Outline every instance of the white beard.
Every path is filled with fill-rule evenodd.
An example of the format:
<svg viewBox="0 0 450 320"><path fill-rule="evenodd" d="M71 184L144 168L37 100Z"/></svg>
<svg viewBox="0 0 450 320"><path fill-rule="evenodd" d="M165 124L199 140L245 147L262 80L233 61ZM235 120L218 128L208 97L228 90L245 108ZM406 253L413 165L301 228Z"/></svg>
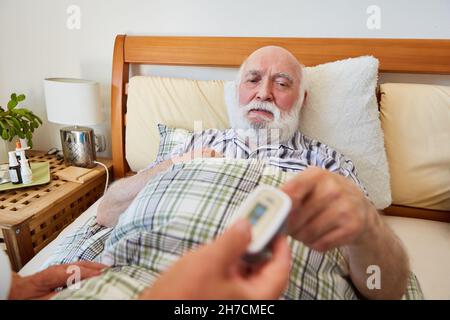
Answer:
<svg viewBox="0 0 450 320"><path fill-rule="evenodd" d="M251 143L255 143L258 145L268 144L285 143L298 132L301 106L300 101L296 101L290 111L282 114L279 109L274 103L268 102L264 102L252 101L248 104L243 106L238 106L237 99L236 99L232 106L228 105L231 127L236 130L241 137L249 139ZM267 121L251 122L248 118L248 112L252 109L270 111L273 115L273 119ZM230 104L230 98L227 102Z"/></svg>

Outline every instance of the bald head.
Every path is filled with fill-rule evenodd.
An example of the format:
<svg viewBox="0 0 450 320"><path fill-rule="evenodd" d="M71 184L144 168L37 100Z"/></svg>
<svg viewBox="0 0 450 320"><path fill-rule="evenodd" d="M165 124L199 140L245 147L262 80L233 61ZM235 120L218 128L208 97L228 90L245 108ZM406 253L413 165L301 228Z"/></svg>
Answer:
<svg viewBox="0 0 450 320"><path fill-rule="evenodd" d="M294 75L297 75L299 82L302 75L302 66L298 61L293 54L284 48L279 46L266 46L260 48L256 50L245 60L241 66L241 73L247 68L251 66L256 63L261 63L266 65L270 65L277 66L281 69L287 68L294 71Z"/></svg>

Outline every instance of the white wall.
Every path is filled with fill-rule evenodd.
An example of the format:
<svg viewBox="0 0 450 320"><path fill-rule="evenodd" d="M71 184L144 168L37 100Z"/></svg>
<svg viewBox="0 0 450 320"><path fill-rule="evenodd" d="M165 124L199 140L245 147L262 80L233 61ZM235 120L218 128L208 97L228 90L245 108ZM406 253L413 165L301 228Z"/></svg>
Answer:
<svg viewBox="0 0 450 320"><path fill-rule="evenodd" d="M27 106L46 120L42 81L46 77L62 76L87 78L101 82L103 91L103 106L109 120L110 87L112 52L115 35L120 33L162 35L262 36L321 37L374 37L397 38L450 38L450 0L341 0L280 0L276 1L254 0L224 0L220 1L208 0L0 0L0 105L5 105L11 92L18 92L27 94ZM37 130L34 139L36 149L46 150L54 146L60 146L58 130L60 126L46 122ZM383 75L382 79L393 81L420 81L450 85L450 76L418 76L406 79L403 75ZM374 4L381 8L381 30L370 30L366 27L367 7ZM66 10L71 5L78 5L81 10L81 29L69 30L66 26L67 15ZM95 127L96 131L108 134L108 150L104 155L110 155L109 123ZM166 71L158 69L161 74L172 74L174 70ZM209 77L211 72L205 71L201 77ZM233 75L229 72L225 72L226 79Z"/></svg>

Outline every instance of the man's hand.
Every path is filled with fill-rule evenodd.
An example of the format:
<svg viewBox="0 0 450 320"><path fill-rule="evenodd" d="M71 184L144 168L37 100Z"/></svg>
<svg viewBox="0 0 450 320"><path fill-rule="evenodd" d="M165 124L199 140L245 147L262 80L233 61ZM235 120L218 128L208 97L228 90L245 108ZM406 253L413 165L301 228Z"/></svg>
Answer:
<svg viewBox="0 0 450 320"><path fill-rule="evenodd" d="M145 290L141 295L140 299L274 299L278 298L286 286L290 268L290 250L285 237L278 237L273 245L271 259L258 266L250 268L242 263L241 258L245 252L251 240L250 224L245 220L241 220L234 225L221 236L213 242L187 254L183 257L158 279L152 287Z"/></svg>
<svg viewBox="0 0 450 320"><path fill-rule="evenodd" d="M185 153L179 156L175 156L171 158L171 161L176 164L190 161L196 158L206 158L223 157L223 154L212 149L192 149L192 150Z"/></svg>
<svg viewBox="0 0 450 320"><path fill-rule="evenodd" d="M324 251L345 245L357 243L369 229L369 225L372 220L371 215L377 211L356 185L344 177L319 168L309 168L282 186L281 189L291 197L293 205L289 219L289 233L295 238L315 250Z"/></svg>
<svg viewBox="0 0 450 320"><path fill-rule="evenodd" d="M13 275L9 298L11 300L38 299L49 299L54 293L54 289L67 286L67 279L74 273L68 273L67 271L70 266L77 266L80 270L80 280L100 275L102 270L107 267L106 265L85 261L80 261L70 264L56 265L30 276L22 277L14 273Z"/></svg>
<svg viewBox="0 0 450 320"><path fill-rule="evenodd" d="M343 246L343 252L349 267L349 272L353 283L361 294L368 298L377 299L399 299L405 293L409 271L408 259L400 241L394 234L383 222L375 208L356 185L344 177L318 168L309 168L285 184L280 188L291 197L293 204L289 219L290 234L295 238L311 248L320 251L324 251ZM379 266L381 279L381 288L374 290L367 285L367 268L372 265Z"/></svg>

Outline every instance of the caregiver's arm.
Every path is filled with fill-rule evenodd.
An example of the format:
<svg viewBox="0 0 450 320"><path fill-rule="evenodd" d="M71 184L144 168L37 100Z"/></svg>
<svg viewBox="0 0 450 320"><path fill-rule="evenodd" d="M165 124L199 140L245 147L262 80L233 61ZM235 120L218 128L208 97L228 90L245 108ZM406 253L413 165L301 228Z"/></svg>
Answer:
<svg viewBox="0 0 450 320"><path fill-rule="evenodd" d="M173 158L163 161L149 169L127 178L121 179L113 184L111 186L105 194L99 204L97 211L97 223L107 227L113 227L116 225L120 215L126 210L133 200L151 178L160 172L167 170L172 165L175 163L186 162L194 158L203 157L215 157L220 156L212 150L204 149L197 154L190 152L184 154L180 156L174 156Z"/></svg>

